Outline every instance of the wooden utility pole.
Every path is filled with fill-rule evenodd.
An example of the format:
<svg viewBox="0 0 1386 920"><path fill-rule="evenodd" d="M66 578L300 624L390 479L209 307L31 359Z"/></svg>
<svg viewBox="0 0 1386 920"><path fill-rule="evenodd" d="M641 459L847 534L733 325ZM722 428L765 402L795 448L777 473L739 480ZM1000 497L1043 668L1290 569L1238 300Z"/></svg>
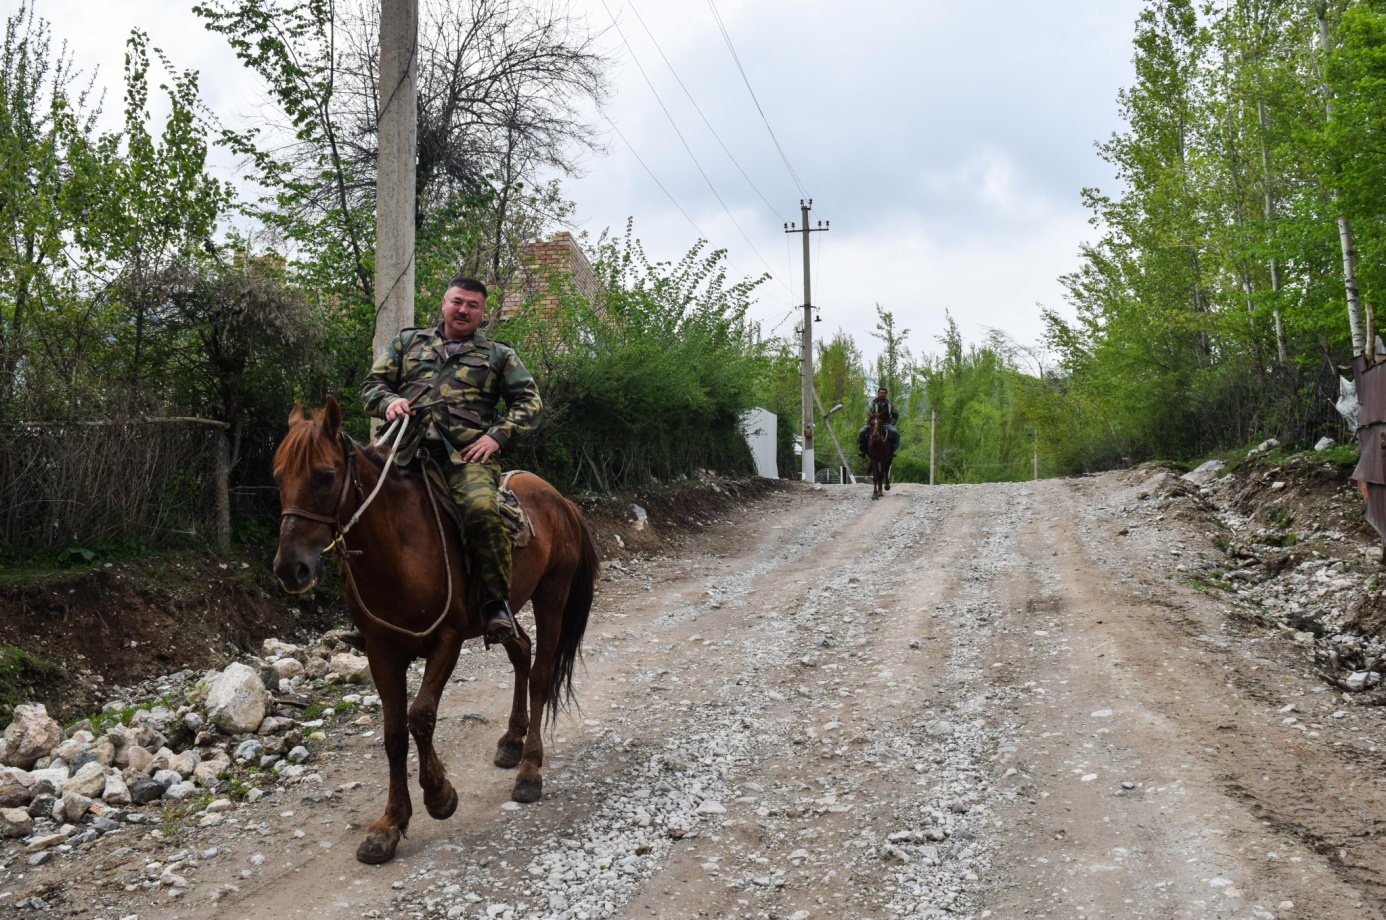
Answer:
<svg viewBox="0 0 1386 920"><path fill-rule="evenodd" d="M1038 473L1038 446L1037 435L1034 441L1033 466L1033 477L1034 481L1038 481L1039 478Z"/></svg>
<svg viewBox="0 0 1386 920"><path fill-rule="evenodd" d="M931 409L930 447L929 483L931 486L935 484L935 439L936 417L936 409Z"/></svg>
<svg viewBox="0 0 1386 920"><path fill-rule="evenodd" d="M802 477L805 482L813 482L815 473L814 454L814 411L812 319L809 233L828 230L828 224L820 220L817 227L810 228L808 215L812 205L812 199L800 200L802 227L797 227L792 223L785 225L785 233L802 233L804 287L803 323L801 333L801 401L803 426Z"/></svg>
<svg viewBox="0 0 1386 920"><path fill-rule="evenodd" d="M376 321L373 339L373 349L379 354L402 329L414 324L414 257L416 200L418 0L381 0L377 185L377 222L375 276Z"/></svg>

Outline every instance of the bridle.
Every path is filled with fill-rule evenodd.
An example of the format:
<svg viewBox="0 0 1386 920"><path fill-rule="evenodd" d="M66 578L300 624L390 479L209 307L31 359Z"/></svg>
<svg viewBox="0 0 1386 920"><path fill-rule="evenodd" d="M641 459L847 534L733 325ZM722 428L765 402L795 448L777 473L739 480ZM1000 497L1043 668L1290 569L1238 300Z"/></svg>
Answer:
<svg viewBox="0 0 1386 920"><path fill-rule="evenodd" d="M281 510L281 517L297 517L329 525L333 528L333 539L322 551L323 555L336 551L340 553L345 580L355 595L358 606L368 619L388 629L413 638L424 638L434 632L446 618L450 610L453 593L452 567L448 564L446 537L436 498L425 477L424 487L437 525L444 570L447 574L447 591L441 614L425 631L410 631L382 619L370 611L355 583L349 560L350 556L360 552L348 550L345 544L345 537L379 493L387 477L408 426L406 415L393 424L381 435L380 442L388 438L396 422L399 428L374 487L368 496L363 497L364 490L360 483L356 443L344 432L339 432L346 469L341 488L331 516L319 514L292 505ZM358 501L357 509L345 524L339 523L347 495L354 488Z"/></svg>
<svg viewBox="0 0 1386 920"><path fill-rule="evenodd" d="M285 517L297 517L328 525L333 528L334 541L324 550L324 554L337 545L341 537L359 516L359 511L345 528L340 525L340 517L349 492L354 488L359 503L364 494L359 477L359 472L356 462L357 453L354 442L344 431L339 433L346 469L342 484L330 516L293 506L286 507L281 510L281 519Z"/></svg>
<svg viewBox="0 0 1386 920"><path fill-rule="evenodd" d="M871 441L883 441L888 439L885 423L882 416L876 413L873 413L868 417L869 437Z"/></svg>

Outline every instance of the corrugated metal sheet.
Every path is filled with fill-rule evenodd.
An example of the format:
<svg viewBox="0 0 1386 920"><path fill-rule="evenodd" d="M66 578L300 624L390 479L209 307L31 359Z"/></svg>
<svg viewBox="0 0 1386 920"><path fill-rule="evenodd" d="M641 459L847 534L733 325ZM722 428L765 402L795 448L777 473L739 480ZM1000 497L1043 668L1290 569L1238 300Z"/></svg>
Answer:
<svg viewBox="0 0 1386 920"><path fill-rule="evenodd" d="M1353 480L1367 485L1367 499L1364 509L1364 518L1386 542L1386 363L1379 363L1368 367L1364 357L1354 358L1353 366L1359 407L1357 435L1360 449L1359 462L1353 473Z"/></svg>

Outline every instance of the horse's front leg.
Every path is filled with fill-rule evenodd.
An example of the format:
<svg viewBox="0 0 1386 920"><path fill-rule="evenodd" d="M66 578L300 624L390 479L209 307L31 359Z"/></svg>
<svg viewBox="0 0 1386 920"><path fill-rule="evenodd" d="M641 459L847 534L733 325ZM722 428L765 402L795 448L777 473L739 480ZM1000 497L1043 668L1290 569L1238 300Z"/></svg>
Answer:
<svg viewBox="0 0 1386 920"><path fill-rule="evenodd" d="M503 644L514 669L514 687L511 713L507 730L498 743L494 761L496 766L509 769L517 766L521 760L530 723L527 705L531 664L531 640L517 622L515 639Z"/></svg>
<svg viewBox="0 0 1386 920"><path fill-rule="evenodd" d="M394 857L399 840L406 832L412 812L407 780L407 759L409 740L406 707L407 689L405 680L408 659L401 655L386 655L371 648L368 640L367 650L372 675L381 701L383 717L383 742L390 773L388 799L384 815L369 827L366 838L357 849L356 856L359 861L369 864L385 863Z"/></svg>
<svg viewBox="0 0 1386 920"><path fill-rule="evenodd" d="M438 705L445 686L455 667L461 647L461 635L457 630L447 629L440 634L438 643L428 657L421 686L408 711L408 726L415 740L419 755L419 782L424 794L424 803L430 816L439 820L447 819L455 812L458 802L457 793L446 777L446 769L437 754L433 744Z"/></svg>

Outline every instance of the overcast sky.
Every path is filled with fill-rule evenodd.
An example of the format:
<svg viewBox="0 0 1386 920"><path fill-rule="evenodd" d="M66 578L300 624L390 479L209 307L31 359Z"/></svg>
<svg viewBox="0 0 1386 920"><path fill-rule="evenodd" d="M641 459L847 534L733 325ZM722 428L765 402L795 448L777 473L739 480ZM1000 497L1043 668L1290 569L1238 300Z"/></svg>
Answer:
<svg viewBox="0 0 1386 920"><path fill-rule="evenodd" d="M831 231L814 236L813 300L823 308L818 335L845 328L868 354L876 352L874 303L894 312L915 352L934 351L947 308L972 340L994 326L1029 344L1041 335L1038 303L1068 313L1057 278L1076 267L1079 243L1093 236L1078 195L1083 186L1112 187L1112 174L1092 145L1120 128L1114 96L1131 78L1131 35L1140 0L1066 0L1061 4L995 0L988 4L903 0L847 4L822 0L717 0L717 7L770 124L814 204L812 219L831 221ZM612 98L605 113L625 140L603 123L609 153L586 160L583 176L564 182L582 230L621 229L629 215L652 256L677 259L703 231L745 275L773 271L754 313L768 331L789 332L794 320L777 325L803 296L799 238L784 235L782 223L797 220L801 194L777 152L705 1L575 0L574 8L602 38L614 61ZM181 67L197 68L207 104L227 122L255 111L261 93L218 36L204 31L184 0L36 0L36 9L88 70L99 67L109 110L118 114L123 41L137 25ZM741 175L703 123L652 42L651 33L723 141L773 210ZM638 59L727 209L710 190L637 67ZM640 164L638 155L698 227L696 231ZM0 0L9 12L19 0Z"/></svg>

